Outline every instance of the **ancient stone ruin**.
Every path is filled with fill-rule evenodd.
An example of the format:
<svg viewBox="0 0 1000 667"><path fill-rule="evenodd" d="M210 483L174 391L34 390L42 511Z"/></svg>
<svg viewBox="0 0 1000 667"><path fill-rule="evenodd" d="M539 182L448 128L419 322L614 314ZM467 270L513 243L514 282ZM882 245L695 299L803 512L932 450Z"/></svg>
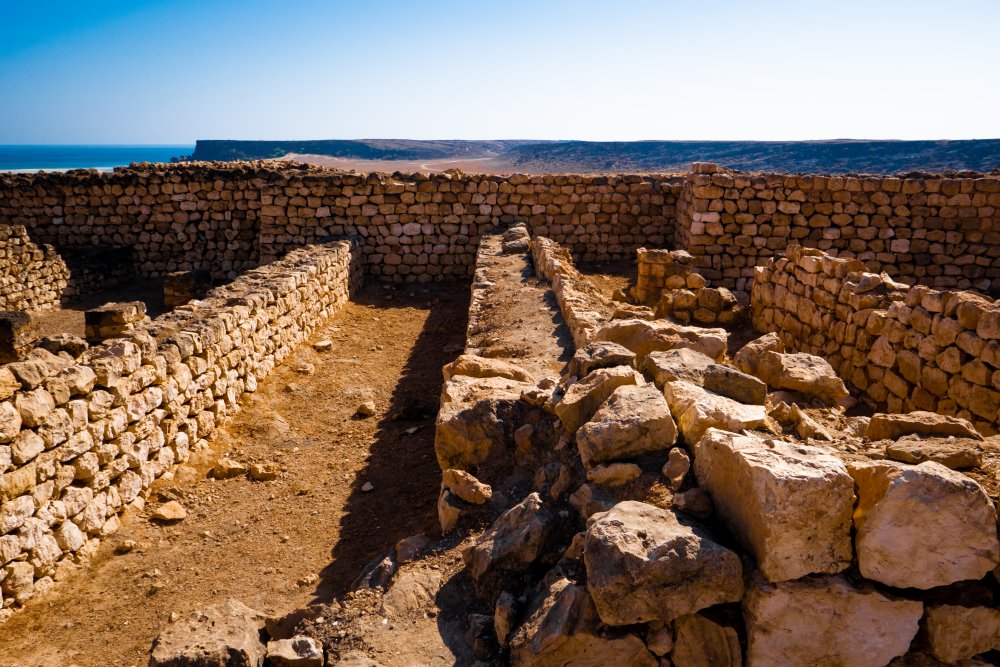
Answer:
<svg viewBox="0 0 1000 667"><path fill-rule="evenodd" d="M402 542L358 575L356 587L382 596L385 619L420 610L435 594L410 595L421 558L460 553L468 652L483 665L871 665L994 664L1000 653L1000 544L996 527L1000 439L1000 174L841 176L739 173L697 162L686 175L512 176L343 173L298 165L197 163L175 166L137 165L111 173L0 175L0 325L0 620L61 584L63 570L86 564L121 524L122 511L144 507L153 485L210 440L265 378L370 280L407 284L449 280L470 291L466 345L446 367L435 424L434 454L441 469L438 534ZM311 612L276 621L232 599L167 626L151 650L150 665L367 665ZM29 314L56 308L71 297L134 278L162 279L166 312L150 318L143 302L109 303L88 309L85 338L34 335ZM630 284L609 291L593 276L595 262L631 264Z"/></svg>

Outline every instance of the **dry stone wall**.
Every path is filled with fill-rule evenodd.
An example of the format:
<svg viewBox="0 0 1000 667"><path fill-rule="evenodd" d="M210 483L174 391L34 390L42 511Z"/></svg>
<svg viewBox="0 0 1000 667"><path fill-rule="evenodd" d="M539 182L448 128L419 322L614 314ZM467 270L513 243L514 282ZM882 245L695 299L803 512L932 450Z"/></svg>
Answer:
<svg viewBox="0 0 1000 667"><path fill-rule="evenodd" d="M36 245L29 237L24 227L19 225L0 225L0 310L17 311L47 310L57 306L68 284L69 272L64 262L50 245Z"/></svg>
<svg viewBox="0 0 1000 667"><path fill-rule="evenodd" d="M598 176L550 175L375 174L361 175L307 167L256 163L197 163L185 165L137 165L108 174L78 173L0 176L0 222L24 225L35 239L61 247L122 246L133 248L137 272L148 277L175 271L209 268L216 277L234 278L243 269L276 259L293 248L333 237L356 235L362 239L369 272L392 281L421 282L471 275L480 232L497 224L523 220L531 230L565 244L581 261L628 260L637 247L669 245L674 235L675 203L681 188L679 176Z"/></svg>
<svg viewBox="0 0 1000 667"><path fill-rule="evenodd" d="M120 513L130 507L141 509L150 484L200 445L238 406L239 397L250 391L325 319L345 303L363 279L362 259L358 242L346 240L294 250L281 260L246 273L230 283L135 330L85 350L78 356L35 348L26 359L0 368L0 614L52 586L62 571L85 561L95 552L100 540L118 529Z"/></svg>
<svg viewBox="0 0 1000 667"><path fill-rule="evenodd" d="M926 410L971 420L981 432L991 434L1000 429L1000 303L972 292L938 291L921 285L910 287L885 276L866 272L861 261L832 257L817 250L792 245L786 251L785 257L769 260L756 269L751 298L754 326L762 332L777 332L787 347L825 357L851 385L891 413Z"/></svg>
<svg viewBox="0 0 1000 667"><path fill-rule="evenodd" d="M920 174L901 176L841 176L744 173L722 170L709 163L695 163L686 178L677 207L678 215L676 245L695 256L696 266L709 280L740 291L747 291L756 265L783 252L789 243L819 248L831 254L852 256L862 260L869 271L885 272L909 284L919 283L942 289L954 288L1000 291L1000 175L964 172L951 176Z"/></svg>

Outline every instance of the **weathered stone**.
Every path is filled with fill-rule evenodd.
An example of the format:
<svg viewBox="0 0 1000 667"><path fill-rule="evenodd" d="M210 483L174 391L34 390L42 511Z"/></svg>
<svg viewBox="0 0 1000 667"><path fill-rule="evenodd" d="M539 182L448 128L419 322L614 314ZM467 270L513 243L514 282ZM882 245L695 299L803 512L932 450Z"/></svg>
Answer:
<svg viewBox="0 0 1000 667"><path fill-rule="evenodd" d="M636 479L641 475L642 471L638 465L631 463L612 463L605 465L599 465L587 470L587 480L603 486L620 486Z"/></svg>
<svg viewBox="0 0 1000 667"><path fill-rule="evenodd" d="M600 328L594 335L593 341L605 340L617 343L634 352L640 365L648 354L652 352L681 348L689 348L707 355L718 363L725 356L728 339L728 333L723 329L677 325L663 320L650 321L635 319L614 320Z"/></svg>
<svg viewBox="0 0 1000 667"><path fill-rule="evenodd" d="M836 573L849 566L852 558L851 519L854 503L854 482L840 460L814 447L746 436L710 429L697 444L695 451L695 470L700 486L711 495L717 515L754 556L761 571L770 582L796 579L811 573Z"/></svg>
<svg viewBox="0 0 1000 667"><path fill-rule="evenodd" d="M1000 563L1000 541L997 534L996 512L984 490L974 480L936 463L928 462L913 466L890 461L850 463L847 468L858 486L859 501L854 516L857 555L860 571L866 578L900 588L926 589L963 580L980 579Z"/></svg>
<svg viewBox="0 0 1000 667"><path fill-rule="evenodd" d="M573 433L593 416L600 406L621 386L632 385L642 386L646 383L644 377L632 368L621 366L598 369L568 387L559 401L554 404L553 409L567 431Z"/></svg>
<svg viewBox="0 0 1000 667"><path fill-rule="evenodd" d="M455 376L463 376L479 378L499 377L521 382L535 382L530 374L522 368L512 363L498 359L483 357L471 354L463 354L454 361L443 367L444 380L449 380Z"/></svg>
<svg viewBox="0 0 1000 667"><path fill-rule="evenodd" d="M502 452L513 438L514 419L521 392L531 387L527 384L504 378L472 378L465 376L456 376L443 384L441 402L436 424L435 447L438 463L442 469L454 468L465 469L481 464L491 457Z"/></svg>
<svg viewBox="0 0 1000 667"><path fill-rule="evenodd" d="M854 667L882 667L895 657L905 653L917 631L924 607L920 602L891 598L869 587L857 589L838 574L770 585L758 577L749 587L743 602L748 643L746 664L750 667L768 667L776 665L838 665Z"/></svg>
<svg viewBox="0 0 1000 667"><path fill-rule="evenodd" d="M463 502L446 489L442 488L439 494L437 505L438 518L442 534L447 534L455 529L466 507Z"/></svg>
<svg viewBox="0 0 1000 667"><path fill-rule="evenodd" d="M714 507L711 498L705 490L695 487L681 493L675 493L672 498L671 506L675 509L698 519L705 520L711 518L714 512Z"/></svg>
<svg viewBox="0 0 1000 667"><path fill-rule="evenodd" d="M440 572L432 570L404 569L396 577L382 601L381 609L383 614L390 615L403 615L418 611L432 603L441 586L442 576Z"/></svg>
<svg viewBox="0 0 1000 667"><path fill-rule="evenodd" d="M236 477L242 476L247 474L249 467L245 464L227 457L223 457L214 465L211 471L213 477L217 479L230 479Z"/></svg>
<svg viewBox="0 0 1000 667"><path fill-rule="evenodd" d="M1000 610L986 607L969 607L953 605L933 605L927 607L926 618L927 638L932 655L949 664L956 663L992 649L1000 649Z"/></svg>
<svg viewBox="0 0 1000 667"><path fill-rule="evenodd" d="M5 401L0 404L0 442L4 443L12 441L19 434L22 423L22 419L20 413L14 405L10 401Z"/></svg>
<svg viewBox="0 0 1000 667"><path fill-rule="evenodd" d="M151 515L151 518L158 521L169 523L181 521L186 518L187 514L186 510L176 501L168 501L155 510Z"/></svg>
<svg viewBox="0 0 1000 667"><path fill-rule="evenodd" d="M588 579L587 586L603 621L612 626L654 621L668 621L715 604L739 601L743 593L742 571L739 556L718 544L706 531L691 520L673 511L634 501L624 501L607 512L592 517L587 532L584 554Z"/></svg>
<svg viewBox="0 0 1000 667"><path fill-rule="evenodd" d="M845 385L827 361L814 355L802 353L788 354L766 351L759 357L756 375L770 386L777 389L786 389L813 396L835 404L849 395Z"/></svg>
<svg viewBox="0 0 1000 667"><path fill-rule="evenodd" d="M370 417L376 415L377 407L374 401L369 399L361 402L358 405L355 412L355 416L362 418Z"/></svg>
<svg viewBox="0 0 1000 667"><path fill-rule="evenodd" d="M982 440L982 436L968 420L925 411L916 411L903 414L890 414L878 413L872 416L864 435L871 440L896 439L909 434L936 436L952 436Z"/></svg>
<svg viewBox="0 0 1000 667"><path fill-rule="evenodd" d="M885 446L885 458L911 464L917 464L927 461L934 461L954 470L978 467L982 464L982 453L979 440L950 437L932 437L924 438L910 435Z"/></svg>
<svg viewBox="0 0 1000 667"><path fill-rule="evenodd" d="M511 664L517 667L562 667L566 665L585 667L601 667L605 665L627 665L637 667L655 667L658 663L637 635L604 626L586 589L563 578L557 580L542 590L532 601L526 614L526 619L511 638Z"/></svg>
<svg viewBox="0 0 1000 667"><path fill-rule="evenodd" d="M446 489L465 502L476 505L481 505L487 502L492 496L492 490L490 486L481 482L468 472L454 469L443 470L441 488Z"/></svg>
<svg viewBox="0 0 1000 667"><path fill-rule="evenodd" d="M670 450L667 463L665 463L661 471L663 475L668 481L668 485L671 490L676 492L682 486L691 466L691 462L690 457L686 450L680 447L676 447Z"/></svg>
<svg viewBox="0 0 1000 667"><path fill-rule="evenodd" d="M686 443L694 446L709 428L716 428L736 432L741 432L746 429L752 430L763 426L767 415L764 405L747 405L682 381L666 384L664 393L672 414L677 418L680 431Z"/></svg>
<svg viewBox="0 0 1000 667"><path fill-rule="evenodd" d="M19 605L23 605L34 596L34 567L31 563L19 561L10 563L0 569L0 589L4 597L12 599Z"/></svg>
<svg viewBox="0 0 1000 667"><path fill-rule="evenodd" d="M674 622L674 646L670 656L674 667L742 667L742 651L736 629L731 626L720 624L700 614L692 614L679 617Z"/></svg>
<svg viewBox="0 0 1000 667"><path fill-rule="evenodd" d="M154 641L149 660L149 667L262 667L267 653L265 645L261 643L260 634L264 626L265 615L230 598L223 604L192 613L189 617L171 623Z"/></svg>
<svg viewBox="0 0 1000 667"><path fill-rule="evenodd" d="M681 348L659 352L652 352L643 360L642 371L652 377L656 386L662 389L666 383L682 380L697 385L703 385L704 370L715 364L714 360L706 355L688 348Z"/></svg>
<svg viewBox="0 0 1000 667"><path fill-rule="evenodd" d="M598 462L626 459L646 452L668 449L676 440L677 432L667 404L661 392L651 385L639 386L625 385L617 388L600 407L589 422L580 427L576 434L577 443L584 465L588 466Z"/></svg>
<svg viewBox="0 0 1000 667"><path fill-rule="evenodd" d="M51 395L43 389L39 388L28 392L18 394L15 399L15 404L24 425L34 428L42 425L49 414L55 407L55 403Z"/></svg>
<svg viewBox="0 0 1000 667"><path fill-rule="evenodd" d="M582 485L569 497L569 502L580 514L584 521L596 513L608 511L616 502L614 498L598 484L587 483Z"/></svg>
<svg viewBox="0 0 1000 667"><path fill-rule="evenodd" d="M541 555L553 526L553 518L544 506L538 493L532 493L519 503L501 515L485 533L471 546L463 550L462 556L474 579L480 582L489 572L522 569L530 565Z"/></svg>
<svg viewBox="0 0 1000 667"><path fill-rule="evenodd" d="M569 363L567 370L568 375L582 378L598 368L609 368L617 366L635 367L636 355L628 349L615 343L607 341L599 341L590 343L575 352L573 359Z"/></svg>
<svg viewBox="0 0 1000 667"><path fill-rule="evenodd" d="M21 389L21 383L7 367L0 367L0 400L5 400L15 395L15 392Z"/></svg>
<svg viewBox="0 0 1000 667"><path fill-rule="evenodd" d="M312 638L304 636L299 636L289 639L269 640L266 651L268 664L277 667L324 667L324 654L322 646L319 642Z"/></svg>
<svg viewBox="0 0 1000 667"><path fill-rule="evenodd" d="M760 358L765 352L771 351L781 353L785 352L785 346L776 333L771 332L746 344L737 352L733 358L734 363L738 369L751 375L758 375L757 369Z"/></svg>
<svg viewBox="0 0 1000 667"><path fill-rule="evenodd" d="M708 390L745 404L762 405L766 402L767 388L766 384L754 376L743 373L731 367L719 364L714 364L705 369L703 377L703 386Z"/></svg>

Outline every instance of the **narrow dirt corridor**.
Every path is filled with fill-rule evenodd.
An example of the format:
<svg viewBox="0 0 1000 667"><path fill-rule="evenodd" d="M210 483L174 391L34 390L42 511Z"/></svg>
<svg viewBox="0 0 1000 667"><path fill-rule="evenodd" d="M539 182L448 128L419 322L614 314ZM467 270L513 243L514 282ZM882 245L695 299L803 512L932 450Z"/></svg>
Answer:
<svg viewBox="0 0 1000 667"><path fill-rule="evenodd" d="M436 531L435 505L440 475L433 452L434 424L443 365L458 355L464 342L469 290L467 284L386 288L373 282L247 397L230 427L212 442L212 450L202 454L172 480L157 482L142 515L127 516L120 531L105 541L93 562L0 626L0 667L145 665L150 644L172 613L182 614L231 596L265 612L281 613L343 593L372 557L388 552L397 540L417 533ZM205 476L220 454L243 463L276 463L284 470L275 481L253 481L245 475L219 481ZM164 527L147 519L160 503L176 499L187 509L187 519ZM377 411L369 418L354 417L360 402L373 399ZM317 352L311 344L331 340L330 349Z"/></svg>

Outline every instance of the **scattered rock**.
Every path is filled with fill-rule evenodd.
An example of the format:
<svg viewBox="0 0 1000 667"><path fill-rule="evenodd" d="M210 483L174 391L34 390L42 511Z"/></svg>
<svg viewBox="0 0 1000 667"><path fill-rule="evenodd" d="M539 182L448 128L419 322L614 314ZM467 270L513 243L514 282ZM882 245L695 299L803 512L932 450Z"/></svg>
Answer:
<svg viewBox="0 0 1000 667"><path fill-rule="evenodd" d="M407 569L400 573L392 584L382 601L381 610L383 614L399 616L418 611L431 604L440 589L442 581L442 576L440 572L432 570L423 570Z"/></svg>
<svg viewBox="0 0 1000 667"><path fill-rule="evenodd" d="M313 348L318 352L326 352L330 350L333 346L333 342L328 339L324 339L313 344Z"/></svg>
<svg viewBox="0 0 1000 667"><path fill-rule="evenodd" d="M638 465L631 463L624 463L619 462L605 465L600 465L587 470L587 480L603 486L621 486L637 478L641 475L642 471Z"/></svg>
<svg viewBox="0 0 1000 667"><path fill-rule="evenodd" d="M648 650L657 656L667 656L673 649L674 645L672 624L656 623L648 623L645 641Z"/></svg>
<svg viewBox="0 0 1000 667"><path fill-rule="evenodd" d="M763 405L767 397L767 385L758 378L739 371L731 367L719 364L713 364L704 370L702 386L706 389L744 404L757 405Z"/></svg>
<svg viewBox="0 0 1000 667"><path fill-rule="evenodd" d="M764 425L767 415L765 407L761 405L747 405L709 391L699 386L682 381L665 384L664 393L671 411L677 419L678 425L686 443L690 445L696 444L710 427L735 432L759 428Z"/></svg>
<svg viewBox="0 0 1000 667"><path fill-rule="evenodd" d="M572 584L568 579L561 578L546 587L532 600L526 613L526 619L511 638L511 664L516 667L553 667L567 665L593 666L606 665L627 665L631 667L655 667L659 662L646 648L642 640L634 634L607 627L602 623L594 604L584 587Z"/></svg>
<svg viewBox="0 0 1000 667"><path fill-rule="evenodd" d="M711 498L705 490L695 487L684 492L675 494L672 498L672 507L680 511L699 519L708 519L714 514L714 507Z"/></svg>
<svg viewBox="0 0 1000 667"><path fill-rule="evenodd" d="M493 624L498 643L502 648L506 647L517 616L517 607L515 598L510 592L504 591L500 595L495 605L494 610Z"/></svg>
<svg viewBox="0 0 1000 667"><path fill-rule="evenodd" d="M418 557L420 553L430 545L431 541L429 537L423 534L418 534L404 539L397 542L394 549L396 556L396 561L401 565L414 561Z"/></svg>
<svg viewBox="0 0 1000 667"><path fill-rule="evenodd" d="M456 528L464 510L463 502L446 489L442 488L439 494L437 508L439 523L442 534L448 534Z"/></svg>
<svg viewBox="0 0 1000 667"><path fill-rule="evenodd" d="M502 514L484 534L471 546L463 550L462 556L473 578L478 581L482 580L488 572L523 568L534 562L541 554L553 526L553 518L545 508L538 493L532 493L519 503Z"/></svg>
<svg viewBox="0 0 1000 667"><path fill-rule="evenodd" d="M939 659L950 664L971 658L976 655L994 649L1000 649L1000 610L986 607L968 607L952 605L936 605L927 607L926 618L927 638L932 654Z"/></svg>
<svg viewBox="0 0 1000 667"><path fill-rule="evenodd" d="M282 639L269 641L267 645L267 656L268 664L277 667L324 667L324 654L322 645L313 638L302 636L298 636L290 639Z"/></svg>
<svg viewBox="0 0 1000 667"><path fill-rule="evenodd" d="M843 463L839 459L816 448L709 429L695 448L696 470L699 485L710 494L718 516L754 557L762 573L770 582L797 579L811 573L836 573L848 567L852 560L851 521L854 504L854 482Z"/></svg>
<svg viewBox="0 0 1000 667"><path fill-rule="evenodd" d="M895 657L905 654L917 630L923 610L923 603L889 597L878 592L871 587L857 588L838 575L773 584L758 578L749 586L743 604L748 638L747 665L841 665L855 667L882 667Z"/></svg>
<svg viewBox="0 0 1000 667"><path fill-rule="evenodd" d="M639 319L612 320L600 328L594 335L593 340L598 341L604 340L618 343L635 353L639 364L652 352L683 348L688 348L704 354L718 362L724 358L728 340L728 333L723 329L679 325L662 320L650 321Z"/></svg>
<svg viewBox="0 0 1000 667"><path fill-rule="evenodd" d="M375 487L372 482L368 481L361 486L361 491L367 493L372 491L376 488Z"/></svg>
<svg viewBox="0 0 1000 667"><path fill-rule="evenodd" d="M608 341L598 341L589 343L576 351L567 368L567 375L581 378L586 376L596 369L620 366L635 367L636 354L622 346Z"/></svg>
<svg viewBox="0 0 1000 667"><path fill-rule="evenodd" d="M642 366L643 372L653 377L655 385L662 389L667 382L686 381L699 386L703 384L704 371L709 367L715 364L714 360L706 355L688 348L680 348L671 350L650 353L645 359Z"/></svg>
<svg viewBox="0 0 1000 667"><path fill-rule="evenodd" d="M848 397L849 394L844 383L825 359L814 355L803 353L788 354L771 351L766 351L758 358L756 375L770 386L779 389L785 389L816 397L829 403L836 403Z"/></svg>
<svg viewBox="0 0 1000 667"><path fill-rule="evenodd" d="M376 403L372 400L366 400L359 404L355 412L355 416L362 418L366 418L375 415L376 411Z"/></svg>
<svg viewBox="0 0 1000 667"><path fill-rule="evenodd" d="M584 465L631 458L640 454L669 448L676 441L677 431L667 403L661 392L651 385L638 386L624 385L616 389L600 407L589 422L580 427L576 434L577 443Z"/></svg>
<svg viewBox="0 0 1000 667"><path fill-rule="evenodd" d="M904 414L889 414L879 413L872 416L864 435L871 440L896 439L909 434L946 437L952 436L982 440L983 438L968 420L925 411L916 411Z"/></svg>
<svg viewBox="0 0 1000 667"><path fill-rule="evenodd" d="M734 356L733 360L737 368L743 372L751 375L758 376L758 364L761 357L764 353L770 351L780 353L785 352L785 347L777 333L771 332L744 345Z"/></svg>
<svg viewBox="0 0 1000 667"><path fill-rule="evenodd" d="M675 492L680 489L687 474L691 467L691 462L690 457L686 450L681 447L675 447L669 451L668 462L664 464L661 471L664 477L667 479L669 488Z"/></svg>
<svg viewBox="0 0 1000 667"><path fill-rule="evenodd" d="M209 667L229 667L233 665L260 666L265 662L266 649L260 640L260 633L264 626L264 614L245 606L235 599L228 599L224 604L193 613L187 618L170 623L154 642L149 659L149 667L175 667L186 666Z"/></svg>
<svg viewBox="0 0 1000 667"><path fill-rule="evenodd" d="M886 458L908 464L917 464L931 460L954 470L981 467L983 454L978 440L952 437L943 438L935 437L924 438L910 435L887 445L885 449Z"/></svg>
<svg viewBox="0 0 1000 667"><path fill-rule="evenodd" d="M740 601L743 592L742 569L739 556L716 542L703 528L677 512L634 501L623 501L608 511L592 518L588 527L584 553L587 575L587 587L604 622L610 625L625 625L654 621L669 622L675 618L717 604Z"/></svg>
<svg viewBox="0 0 1000 667"><path fill-rule="evenodd" d="M449 491L463 501L476 505L481 505L489 501L492 496L492 490L490 486L481 482L471 474L463 470L447 469L442 474L441 489Z"/></svg>
<svg viewBox="0 0 1000 667"><path fill-rule="evenodd" d="M444 383L441 395L441 402L436 424L435 449L440 469L456 468L465 469L474 467L503 452L513 437L512 432L519 409L521 393L532 386L524 383L504 378L472 378L465 376L456 376Z"/></svg>
<svg viewBox="0 0 1000 667"><path fill-rule="evenodd" d="M847 468L857 484L859 499L854 515L857 557L861 574L866 578L900 588L927 589L959 581L980 579L1000 563L1000 541L997 534L997 517L992 502L979 484L970 478L934 462L927 462L913 466L891 461L849 463Z"/></svg>
<svg viewBox="0 0 1000 667"><path fill-rule="evenodd" d="M742 650L736 629L732 626L720 624L700 614L692 614L679 617L674 622L674 645L671 657L674 667L742 667Z"/></svg>
<svg viewBox="0 0 1000 667"><path fill-rule="evenodd" d="M152 513L151 518L157 521L168 523L178 522L186 518L187 513L183 506L178 501L170 501L163 504Z"/></svg>
<svg viewBox="0 0 1000 667"><path fill-rule="evenodd" d="M817 440L830 441L833 439L829 432L810 416L799 408L798 404L793 404L789 410L789 419L794 425L795 430L798 435L805 439L812 438Z"/></svg>
<svg viewBox="0 0 1000 667"><path fill-rule="evenodd" d="M588 483L580 486L569 498L569 502L580 514L584 521L596 513L608 511L615 503L615 499L608 494L601 486Z"/></svg>
<svg viewBox="0 0 1000 667"><path fill-rule="evenodd" d="M223 457L214 465L211 471L212 476L218 479L228 479L244 475L248 472L248 466L241 462L236 461L227 457Z"/></svg>
<svg viewBox="0 0 1000 667"><path fill-rule="evenodd" d="M553 411L559 418L567 432L574 433L595 414L598 409L619 387L629 385L645 385L645 379L631 367L619 366L618 367L597 369L567 388L563 396L553 407Z"/></svg>
<svg viewBox="0 0 1000 667"><path fill-rule="evenodd" d="M256 481L270 481L276 479L280 476L281 469L279 465L272 463L254 463L250 465L249 472L252 479Z"/></svg>
<svg viewBox="0 0 1000 667"><path fill-rule="evenodd" d="M296 585L300 587L305 587L314 585L319 582L319 577L316 573L311 573L300 578L296 581Z"/></svg>
<svg viewBox="0 0 1000 667"><path fill-rule="evenodd" d="M489 358L471 354L463 354L454 361L443 367L443 374L446 381L455 376L466 376L476 378L483 378L498 377L526 383L534 382L532 376L522 368L512 363L493 358Z"/></svg>
<svg viewBox="0 0 1000 667"><path fill-rule="evenodd" d="M125 540L115 546L114 553L120 555L126 554L131 552L135 550L138 546L137 542L133 540Z"/></svg>

